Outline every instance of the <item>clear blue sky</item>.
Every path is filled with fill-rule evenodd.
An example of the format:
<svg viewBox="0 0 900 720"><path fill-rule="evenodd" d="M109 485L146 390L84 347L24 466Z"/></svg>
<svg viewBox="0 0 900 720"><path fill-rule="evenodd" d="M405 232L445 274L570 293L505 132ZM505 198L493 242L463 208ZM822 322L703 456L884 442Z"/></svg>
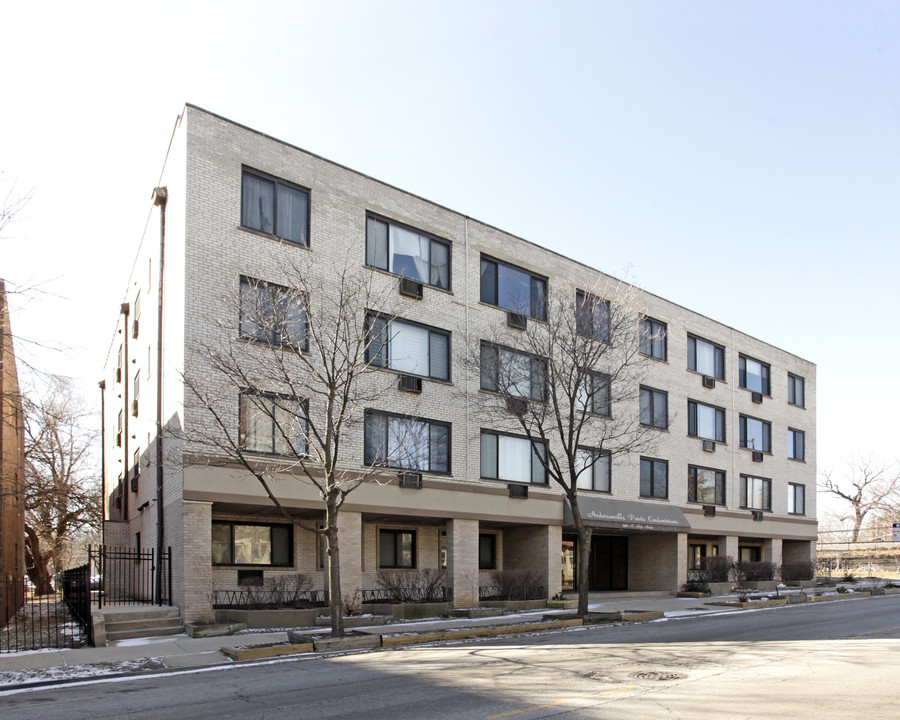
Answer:
<svg viewBox="0 0 900 720"><path fill-rule="evenodd" d="M41 282L44 293L14 300L14 328L30 339L71 349L54 353L32 346L21 349L34 363L75 376L84 392L93 398L135 248L142 232L175 118L186 100L602 269L817 363L819 465L829 466L855 451L894 458L900 346L896 325L900 169L900 2L685 0L597 2L365 2L7 3L2 14L3 111L0 115L0 168L36 193L24 216L0 241L0 276L13 283Z"/></svg>

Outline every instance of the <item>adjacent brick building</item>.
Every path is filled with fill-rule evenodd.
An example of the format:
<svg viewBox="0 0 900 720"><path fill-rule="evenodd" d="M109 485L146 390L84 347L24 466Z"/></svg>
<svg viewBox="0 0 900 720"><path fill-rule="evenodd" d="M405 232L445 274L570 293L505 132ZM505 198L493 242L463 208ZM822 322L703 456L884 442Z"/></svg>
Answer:
<svg viewBox="0 0 900 720"><path fill-rule="evenodd" d="M542 481L540 467L509 428L486 427L473 398L485 384L463 361L467 350L494 336L494 327L540 320L538 312L508 312L511 288L528 288L536 298L551 288L565 288L575 306L576 292L595 287L608 277L559 254L188 104L178 119L106 361L104 490L107 500L106 543L157 545L157 497L162 498L163 545L173 547L174 599L188 621L210 616L213 591L237 588L239 576L306 573L321 590L327 583L317 536L280 520L254 478L193 440L193 429L210 426L209 418L184 387L183 372L202 378L205 388L222 393L224 413L247 443L278 444L261 429L241 427L241 392L221 379L196 348L256 331L225 298L285 284L285 265L303 262L325 275L347 257L380 288L398 288L398 274L415 281L396 292L410 353L427 353L428 366L396 367L412 384L371 406L371 417L388 429L392 418L427 418L430 436L442 438L441 450L428 449L413 465L422 481L363 484L348 497L340 516L343 592L373 588L378 570L446 568L457 606L477 603L478 585L492 569L529 569L538 572L549 596L572 585L575 573L571 519L559 488ZM714 554L779 563L813 559L815 544L815 367L812 363L649 293L641 293L643 324L654 339L641 350L651 361L640 399L657 407L648 420L660 434L651 456L623 456L579 494L594 531L590 581L594 590L677 590L703 556ZM321 500L309 484L284 482L278 490L293 513L314 523L323 516ZM347 466L365 467L365 430L362 423L347 430ZM641 414L637 393L633 402L615 412ZM160 452L156 427L166 427Z"/></svg>

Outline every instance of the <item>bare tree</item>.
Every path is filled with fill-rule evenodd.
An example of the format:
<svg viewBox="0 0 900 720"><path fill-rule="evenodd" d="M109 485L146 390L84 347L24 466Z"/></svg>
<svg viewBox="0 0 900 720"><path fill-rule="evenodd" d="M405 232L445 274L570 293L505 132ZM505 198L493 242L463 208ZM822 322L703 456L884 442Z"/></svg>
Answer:
<svg viewBox="0 0 900 720"><path fill-rule="evenodd" d="M857 542L865 520L871 514L880 513L888 515L894 514L900 504L900 475L895 468L877 462L871 458L856 457L848 461L838 477L830 470L822 472L819 486L822 491L843 501L846 505L834 514L840 521L851 522L850 542Z"/></svg>
<svg viewBox="0 0 900 720"><path fill-rule="evenodd" d="M641 335L642 321L636 305L640 291L626 283L611 281L588 292L557 291L522 309L528 315L543 317L547 322L526 321L524 329L505 329L466 354L469 369L480 374L482 392L475 396L481 411L492 416L498 427L512 427L529 439L532 451L549 477L564 490L573 518L578 540L578 613L585 614L588 607L588 574L591 528L585 524L579 505L579 490L608 482L610 465L615 458L647 450L655 445L656 433L652 427L666 422L667 408L647 406L639 411L640 385L648 365L640 344L662 339Z"/></svg>
<svg viewBox="0 0 900 720"><path fill-rule="evenodd" d="M278 513L298 527L325 537L328 559L328 584L332 634L339 636L344 633L338 526L339 512L349 494L364 483L384 480L384 465L402 465L402 458L392 462L390 456L404 453L402 442L373 450L374 462L366 467L350 448L358 445L365 410L387 392L396 376L378 372L386 333L376 331L373 317L390 318L389 298L396 295L396 284L379 291L373 283L383 277L350 266L323 268L311 264L282 266L283 286L243 278L239 291L230 298L241 317L239 332L223 323L222 341L197 348L197 366L212 370L205 376L186 372L184 382L211 422L206 428L193 428L188 438L206 447L210 454L227 457L255 477ZM324 528L294 516L278 496L277 484L286 477L314 487L325 506ZM235 399L240 396L240 423L234 417Z"/></svg>
<svg viewBox="0 0 900 720"><path fill-rule="evenodd" d="M0 203L0 239L5 239L3 234L8 226L13 223L17 216L21 213L32 198L33 191L28 191L24 193L17 192L16 183L7 181L5 177L6 173L0 171L0 184L7 185L4 195L2 203Z"/></svg>
<svg viewBox="0 0 900 720"><path fill-rule="evenodd" d="M64 560L79 535L99 527L101 520L101 493L99 481L93 471L94 462L91 452L98 433L89 427L89 415L82 400L75 394L71 381L54 375L42 393L25 401L25 540L26 570L40 595L52 592L52 575L63 569Z"/></svg>

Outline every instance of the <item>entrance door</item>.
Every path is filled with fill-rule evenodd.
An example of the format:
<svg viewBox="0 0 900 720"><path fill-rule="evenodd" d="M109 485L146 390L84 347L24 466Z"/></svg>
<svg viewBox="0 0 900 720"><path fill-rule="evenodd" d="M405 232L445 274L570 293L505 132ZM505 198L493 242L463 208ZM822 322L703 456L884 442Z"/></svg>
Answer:
<svg viewBox="0 0 900 720"><path fill-rule="evenodd" d="M615 536L603 536L593 535L591 541L591 553L589 567L589 590L594 591L627 590L628 566L628 552L627 537Z"/></svg>

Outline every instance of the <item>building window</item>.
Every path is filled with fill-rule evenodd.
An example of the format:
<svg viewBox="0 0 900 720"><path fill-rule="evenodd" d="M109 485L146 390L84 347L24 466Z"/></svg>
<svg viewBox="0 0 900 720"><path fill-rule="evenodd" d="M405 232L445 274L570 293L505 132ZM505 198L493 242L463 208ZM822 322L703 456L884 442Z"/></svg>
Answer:
<svg viewBox="0 0 900 720"><path fill-rule="evenodd" d="M122 372L123 364L123 347L121 344L118 349L117 367L116 376L116 382L122 382L122 378L123 374Z"/></svg>
<svg viewBox="0 0 900 720"><path fill-rule="evenodd" d="M689 547L689 570L701 570L703 566L703 559L706 557L707 545L701 545L691 544Z"/></svg>
<svg viewBox="0 0 900 720"><path fill-rule="evenodd" d="M725 410L689 399L688 404L688 434L693 437L711 440L721 443L725 443Z"/></svg>
<svg viewBox="0 0 900 720"><path fill-rule="evenodd" d="M740 415L740 447L770 453L771 451L771 423L769 422L746 416Z"/></svg>
<svg viewBox="0 0 900 720"><path fill-rule="evenodd" d="M411 569L416 567L416 531L408 530L379 529L379 569Z"/></svg>
<svg viewBox="0 0 900 720"><path fill-rule="evenodd" d="M481 256L480 301L541 320L546 320L546 279L498 261Z"/></svg>
<svg viewBox="0 0 900 720"><path fill-rule="evenodd" d="M582 380L578 388L578 408L584 412L607 417L611 416L610 377L606 374L582 369Z"/></svg>
<svg viewBox="0 0 900 720"><path fill-rule="evenodd" d="M646 387L640 387L640 424L667 430L668 425L667 410L667 394L666 392Z"/></svg>
<svg viewBox="0 0 900 720"><path fill-rule="evenodd" d="M481 389L531 400L543 401L545 397L546 375L546 364L543 359L524 353L482 342L481 347Z"/></svg>
<svg viewBox="0 0 900 720"><path fill-rule="evenodd" d="M791 428L788 428L788 458L799 461L805 461L805 432Z"/></svg>
<svg viewBox="0 0 900 720"><path fill-rule="evenodd" d="M137 418L139 411L140 385L140 371L135 373L133 380L132 414Z"/></svg>
<svg viewBox="0 0 900 720"><path fill-rule="evenodd" d="M788 403L800 407L805 407L805 383L804 378L788 373Z"/></svg>
<svg viewBox="0 0 900 720"><path fill-rule="evenodd" d="M724 381L725 373L724 348L703 339L688 335L688 368L699 373Z"/></svg>
<svg viewBox="0 0 900 720"><path fill-rule="evenodd" d="M689 466L688 501L705 504L726 505L726 499L725 472L708 468Z"/></svg>
<svg viewBox="0 0 900 720"><path fill-rule="evenodd" d="M740 477L740 498L741 508L771 511L771 479L742 475Z"/></svg>
<svg viewBox="0 0 900 720"><path fill-rule="evenodd" d="M646 317L641 319L640 330L640 342L639 349L640 353L646 356L665 361L667 360L667 325L660 321Z"/></svg>
<svg viewBox="0 0 900 720"><path fill-rule="evenodd" d="M308 347L307 334L307 300L304 294L289 288L242 276L240 287L241 300L240 321L240 333L241 337L268 344L286 346L305 351Z"/></svg>
<svg viewBox="0 0 900 720"><path fill-rule="evenodd" d="M577 481L577 489L582 490L588 490L607 493L611 492L611 459L609 453L590 448L577 448L576 461L578 470Z"/></svg>
<svg viewBox="0 0 900 720"><path fill-rule="evenodd" d="M449 381L450 377L450 334L444 331L370 313L367 317L367 339L366 360L374 365L409 374Z"/></svg>
<svg viewBox="0 0 900 720"><path fill-rule="evenodd" d="M309 246L309 191L266 175L245 169L243 173L241 223L243 227L258 231L303 246Z"/></svg>
<svg viewBox="0 0 900 720"><path fill-rule="evenodd" d="M214 565L260 565L286 567L293 565L293 526L285 524L255 524L212 521L212 560Z"/></svg>
<svg viewBox="0 0 900 720"><path fill-rule="evenodd" d="M788 514L805 515L805 486L800 484L788 483Z"/></svg>
<svg viewBox="0 0 900 720"><path fill-rule="evenodd" d="M479 536L479 552L478 556L479 570L495 570L497 567L497 535L492 533L481 533Z"/></svg>
<svg viewBox="0 0 900 720"><path fill-rule="evenodd" d="M576 326L577 332L584 336L607 342L609 341L610 329L610 305L609 301L601 299L590 293L576 290Z"/></svg>
<svg viewBox="0 0 900 720"><path fill-rule="evenodd" d="M365 465L382 465L395 468L447 474L450 470L450 424L373 411L365 411L364 459Z"/></svg>
<svg viewBox="0 0 900 720"><path fill-rule="evenodd" d="M140 459L141 457L140 448L138 448L134 451L133 458L132 478L135 482L139 478L141 470L141 463Z"/></svg>
<svg viewBox="0 0 900 720"><path fill-rule="evenodd" d="M425 284L447 290L450 290L450 244L430 237L410 228L379 218L368 216L367 221L366 248L366 264Z"/></svg>
<svg viewBox="0 0 900 720"><path fill-rule="evenodd" d="M642 457L640 460L640 497L659 498L664 499L668 497L668 461Z"/></svg>
<svg viewBox="0 0 900 720"><path fill-rule="evenodd" d="M739 359L739 385L743 388L766 395L770 395L770 366L766 364L746 356L740 354Z"/></svg>
<svg viewBox="0 0 900 720"><path fill-rule="evenodd" d="M139 335L139 321L141 313L141 296L140 291L137 292L133 306L133 314L132 337L136 339Z"/></svg>
<svg viewBox="0 0 900 720"><path fill-rule="evenodd" d="M480 465L482 478L513 482L547 484L547 474L545 466L546 456L546 447L542 444L533 445L527 438L502 434L483 430L481 434L481 454Z"/></svg>
<svg viewBox="0 0 900 720"><path fill-rule="evenodd" d="M240 443L243 450L250 452L281 456L298 457L305 455L307 451L307 407L305 401L280 395L245 392L240 395Z"/></svg>

